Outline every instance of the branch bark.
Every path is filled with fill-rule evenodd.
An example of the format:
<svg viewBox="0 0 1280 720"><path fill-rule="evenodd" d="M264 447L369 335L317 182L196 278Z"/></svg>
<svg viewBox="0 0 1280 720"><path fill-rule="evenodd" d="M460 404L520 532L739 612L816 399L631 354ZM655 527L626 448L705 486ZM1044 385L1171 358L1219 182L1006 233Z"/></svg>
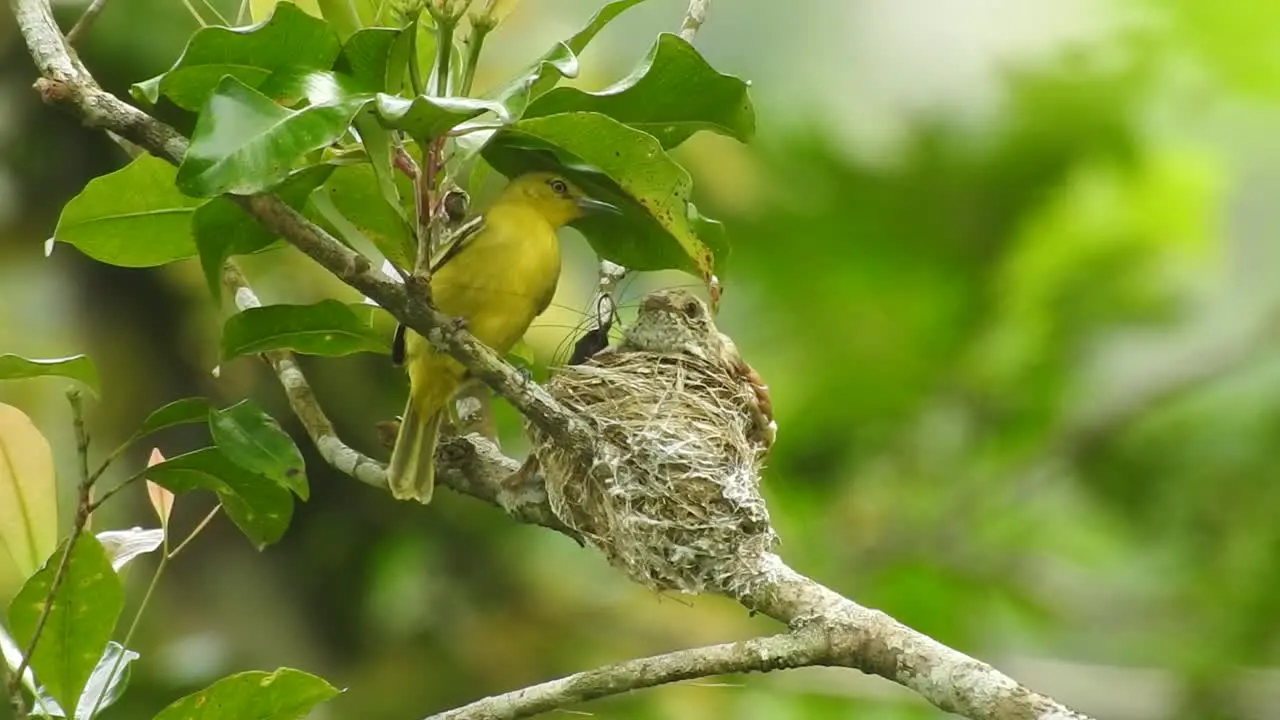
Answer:
<svg viewBox="0 0 1280 720"><path fill-rule="evenodd" d="M793 628L789 634L626 662L492 698L436 717L506 718L525 717L570 703L689 678L729 672L761 671L818 664L846 666L882 676L912 689L939 708L982 720L1083 719L1082 715L1025 688L988 665L968 657L906 627L881 612L865 608L792 570L774 555L763 557L751 592L736 598L745 606L772 616ZM266 194L233 198L259 222L455 358L509 401L560 445L591 461L593 444L583 422L563 408L539 386L526 380L493 352L429 305L423 287L398 283L274 197ZM178 164L187 148L187 140L171 128L103 91L70 51L54 21L47 0L10 0L21 32L42 76L35 86L46 102L67 107L87 125L116 133L161 158ZM476 435L451 441L442 451L440 478L446 485L500 506L519 519L565 531L547 505L540 481L517 472L518 464ZM341 443L291 355L277 352L268 358L307 431L328 461L347 469L369 484L381 485L380 464ZM693 0L682 32L691 37L704 18L707 0ZM258 301L240 275L230 275L239 307L250 307Z"/></svg>
<svg viewBox="0 0 1280 720"><path fill-rule="evenodd" d="M575 534L556 517L549 506L541 478L517 475L520 464L502 454L492 442L477 434L445 439L439 452L436 482L455 491L499 507L516 520L553 529L577 539ZM323 459L335 469L373 487L386 489L385 465L344 443L323 410L292 352L271 350L263 355L282 386L290 406ZM237 266L230 262L224 264L223 282L233 295L238 310L260 307L261 303Z"/></svg>

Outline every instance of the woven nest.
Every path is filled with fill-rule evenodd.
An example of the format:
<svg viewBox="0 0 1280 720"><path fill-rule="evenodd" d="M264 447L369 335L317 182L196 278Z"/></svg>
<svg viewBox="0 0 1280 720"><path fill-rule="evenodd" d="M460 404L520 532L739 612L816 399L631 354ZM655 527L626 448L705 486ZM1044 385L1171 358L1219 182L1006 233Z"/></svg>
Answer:
<svg viewBox="0 0 1280 720"><path fill-rule="evenodd" d="M597 441L595 466L583 467L534 427L529 428L534 454L541 466L552 510L634 580L658 591L676 590L693 594L707 591L730 592L748 589L761 556L774 548L777 540L758 486L766 448L751 438L750 388L711 363L692 356L629 352L601 354L584 364L562 368L547 384L549 392L593 427Z"/></svg>

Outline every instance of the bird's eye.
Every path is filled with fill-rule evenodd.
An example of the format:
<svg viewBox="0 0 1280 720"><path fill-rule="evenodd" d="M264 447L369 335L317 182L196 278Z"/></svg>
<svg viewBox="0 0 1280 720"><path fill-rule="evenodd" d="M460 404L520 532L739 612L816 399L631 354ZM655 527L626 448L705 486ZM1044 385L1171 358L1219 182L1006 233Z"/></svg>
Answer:
<svg viewBox="0 0 1280 720"><path fill-rule="evenodd" d="M562 180L558 179L554 179L549 182L549 184L552 190L557 194L562 196L567 195L568 191L567 184Z"/></svg>
<svg viewBox="0 0 1280 720"><path fill-rule="evenodd" d="M692 319L698 317L700 309L697 302L692 300L685 303L683 310L687 317Z"/></svg>

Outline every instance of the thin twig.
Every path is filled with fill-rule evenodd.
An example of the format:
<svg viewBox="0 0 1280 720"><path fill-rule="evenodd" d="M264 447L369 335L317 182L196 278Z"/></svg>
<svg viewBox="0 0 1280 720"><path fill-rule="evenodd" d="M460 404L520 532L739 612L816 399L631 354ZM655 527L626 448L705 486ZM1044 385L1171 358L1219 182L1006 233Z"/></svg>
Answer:
<svg viewBox="0 0 1280 720"><path fill-rule="evenodd" d="M691 44L700 28L705 21L711 0L690 0L680 31L681 38Z"/></svg>
<svg viewBox="0 0 1280 720"><path fill-rule="evenodd" d="M811 632L798 632L685 650L610 665L484 699L467 705L430 716L424 720L511 720L528 717L556 709L564 709L581 702L663 684L717 675L752 672L765 672L824 664L831 647L822 636Z"/></svg>
<svg viewBox="0 0 1280 720"><path fill-rule="evenodd" d="M171 551L165 553L165 558L171 560L177 556L188 544L197 537L217 515L222 508L222 503L218 502L211 510L197 525L180 544Z"/></svg>
<svg viewBox="0 0 1280 720"><path fill-rule="evenodd" d="M191 2L191 0L182 0L183 4L195 20L200 27L206 27L208 24L200 14Z"/></svg>
<svg viewBox="0 0 1280 720"><path fill-rule="evenodd" d="M105 7L107 0L93 0L89 6L69 32L67 33L66 40L68 44L73 46L77 45L81 38Z"/></svg>
<svg viewBox="0 0 1280 720"><path fill-rule="evenodd" d="M230 26L230 24L226 17L208 0L201 0L202 3L211 14L225 26Z"/></svg>
<svg viewBox="0 0 1280 720"><path fill-rule="evenodd" d="M89 439L84 425L82 399L78 389L67 390L67 397L72 409L74 430L76 439L81 480L78 487L77 509L72 529L61 556L31 638L15 672L9 679L9 690L12 695L20 692L20 681L29 664L50 614L56 596L66 577L72 552L89 519L91 483L88 468L88 451Z"/></svg>

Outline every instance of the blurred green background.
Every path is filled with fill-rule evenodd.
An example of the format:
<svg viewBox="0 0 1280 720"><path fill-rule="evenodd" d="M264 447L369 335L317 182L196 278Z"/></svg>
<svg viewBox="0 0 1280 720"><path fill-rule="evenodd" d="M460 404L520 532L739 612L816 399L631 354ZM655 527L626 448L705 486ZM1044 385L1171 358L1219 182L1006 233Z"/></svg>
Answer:
<svg viewBox="0 0 1280 720"><path fill-rule="evenodd" d="M1095 716L1115 720L1279 718L1280 710L1280 563L1280 243L1280 5L1270 0L790 0L716 0L696 44L719 70L751 78L760 116L758 141L747 147L705 133L677 151L694 175L700 209L725 221L733 247L720 321L770 385L781 431L764 482L785 558L802 571ZM449 492L422 509L331 472L305 444L313 493L282 542L259 555L226 521L216 522L168 573L139 634L131 690L107 718L141 718L227 672L295 665L349 689L315 717L402 720L609 661L777 630L723 599L656 595L630 583L593 552ZM215 372L220 317L194 260L153 271L97 265L67 246L43 255L61 204L125 159L104 137L41 105L29 88L35 72L7 13L0 13L0 351L45 357L90 352L103 373L104 394L89 418L99 451L115 445L150 409L182 396L204 393L225 403L253 395L302 439L274 379L260 363L240 359ZM578 708L600 718L930 718L940 715L903 690L848 670L813 670L672 685ZM120 92L173 62L194 22L174 0L112 0L82 50L103 85ZM406 383L381 355L304 361L323 402L351 444L381 456L372 423L399 413ZM595 0L523 0L488 43L476 87L495 84L588 18ZM627 73L659 31L678 28L683 0L649 0L611 25L586 53L580 86L600 87ZM566 269L555 306L528 337L544 363L556 360L590 302L594 265L584 241L566 232ZM0 385L0 400L28 411L55 445L69 513L74 454L63 382L45 379ZM253 257L246 267L265 301L303 302L348 292L287 249ZM155 524L141 491L95 519L95 529ZM173 429L156 442L167 455L197 447L202 431ZM687 276L650 273L626 285L625 301L654 286L691 283ZM190 495L178 501L178 527L194 524L213 500ZM131 602L137 604L155 559L141 558L128 570ZM502 412L508 450L522 451L517 422ZM118 468L124 474L146 461L142 447ZM81 4L63 3L58 15L73 19Z"/></svg>

